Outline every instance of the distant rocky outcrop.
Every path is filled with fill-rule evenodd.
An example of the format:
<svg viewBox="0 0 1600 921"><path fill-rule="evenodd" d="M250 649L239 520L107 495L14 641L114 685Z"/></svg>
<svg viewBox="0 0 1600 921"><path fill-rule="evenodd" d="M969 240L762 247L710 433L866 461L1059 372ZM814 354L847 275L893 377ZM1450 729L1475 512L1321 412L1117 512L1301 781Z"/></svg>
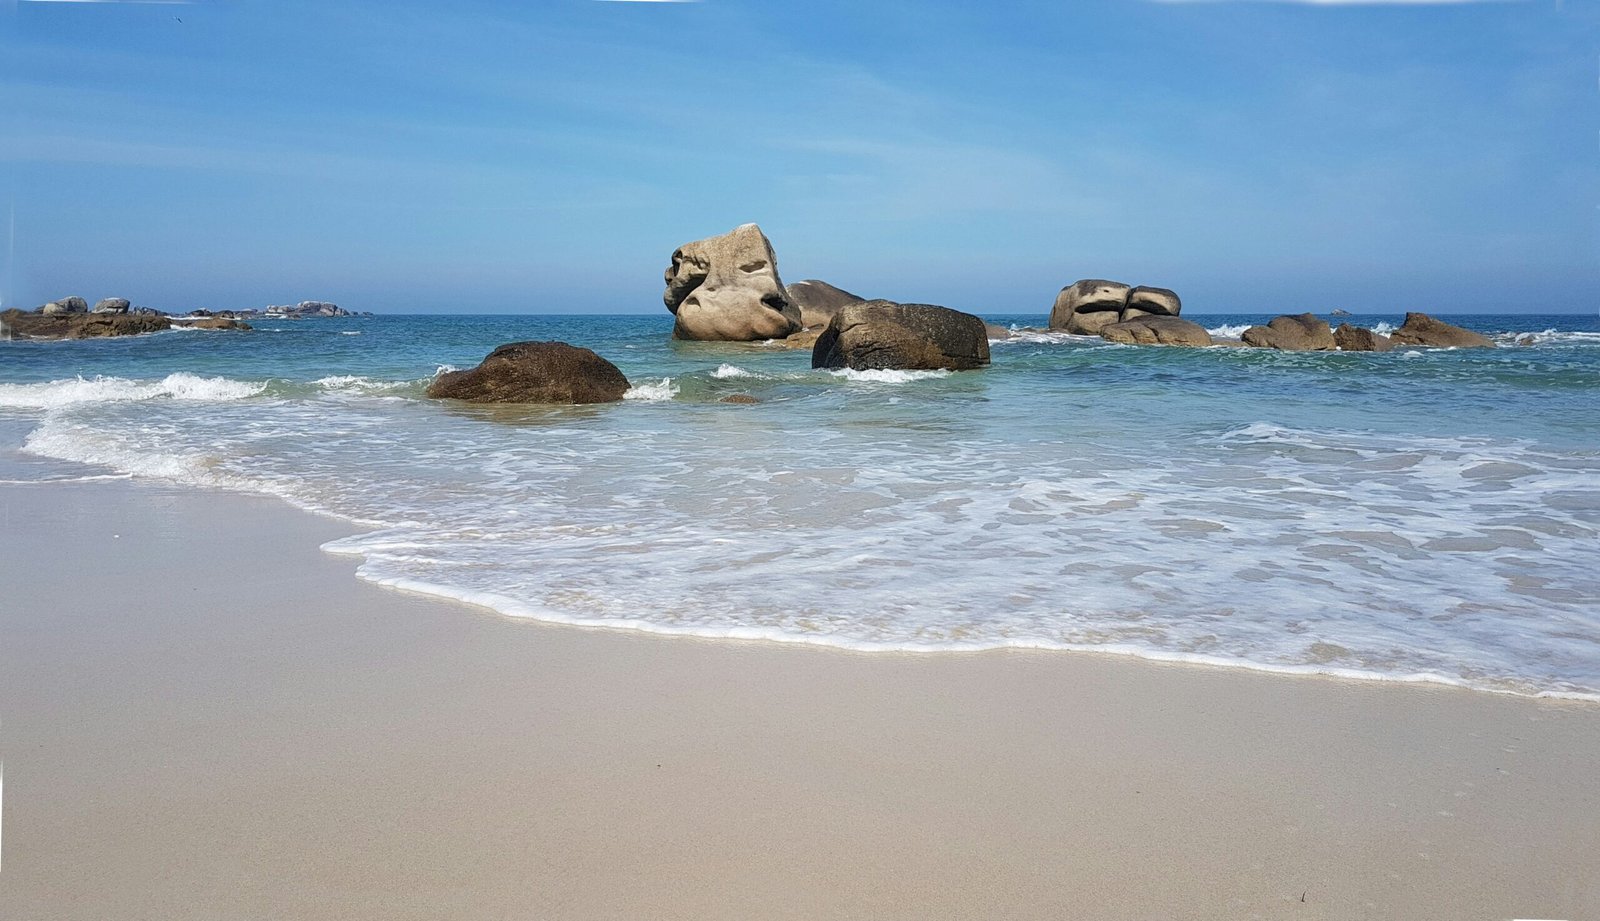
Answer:
<svg viewBox="0 0 1600 921"><path fill-rule="evenodd" d="M707 341L752 341L785 338L803 327L800 310L790 302L780 278L773 247L757 225L745 224L726 234L688 243L676 249L664 274L665 289L662 300L675 317L674 338Z"/></svg>
<svg viewBox="0 0 1600 921"><path fill-rule="evenodd" d="M826 325L840 307L862 302L866 299L820 280L807 279L789 285L784 289L788 300L799 310L801 326L805 328Z"/></svg>
<svg viewBox="0 0 1600 921"><path fill-rule="evenodd" d="M42 307L39 311L27 313L14 309L0 313L0 319L10 336L17 339L44 339L48 340L96 338L131 335L160 331L170 328L171 322L167 317L158 315L73 312L60 311L45 312Z"/></svg>
<svg viewBox="0 0 1600 921"><path fill-rule="evenodd" d="M1333 333L1339 351L1357 351L1386 352L1395 347L1392 341L1387 337L1372 330L1353 326L1343 322Z"/></svg>
<svg viewBox="0 0 1600 921"><path fill-rule="evenodd" d="M106 298L96 302L92 312L98 314L123 314L129 311L131 303L127 298Z"/></svg>
<svg viewBox="0 0 1600 921"><path fill-rule="evenodd" d="M267 317L292 319L313 318L346 317L355 315L333 303L320 301L303 301L294 306L274 305L266 307L263 313Z"/></svg>
<svg viewBox="0 0 1600 921"><path fill-rule="evenodd" d="M426 390L429 397L484 403L586 404L619 401L630 387L629 382L615 365L588 349L552 341L512 343L495 348L476 368L440 374Z"/></svg>
<svg viewBox="0 0 1600 921"><path fill-rule="evenodd" d="M1494 348L1495 343L1478 333L1441 321L1419 312L1407 312L1404 324L1390 336L1395 345L1412 346L1467 348L1481 347Z"/></svg>
<svg viewBox="0 0 1600 921"><path fill-rule="evenodd" d="M177 321L173 324L197 329L214 330L251 330L252 328L249 324L229 316L213 315L185 321Z"/></svg>
<svg viewBox="0 0 1600 921"><path fill-rule="evenodd" d="M1352 315L1350 312L1345 310L1337 308L1331 311L1330 315L1334 317L1348 317Z"/></svg>
<svg viewBox="0 0 1600 921"><path fill-rule="evenodd" d="M1274 318L1265 326L1252 326L1244 331L1241 338L1247 345L1282 350L1332 350L1337 347L1332 331L1327 322L1310 313L1297 315L1285 315Z"/></svg>
<svg viewBox="0 0 1600 921"><path fill-rule="evenodd" d="M972 370L990 364L987 329L978 316L934 305L899 304L881 299L841 307L818 339L813 349L812 368L825 368L929 370Z"/></svg>
<svg viewBox="0 0 1600 921"><path fill-rule="evenodd" d="M1120 282L1098 279L1084 279L1062 288L1050 313L1049 328L1079 335L1096 335L1109 325L1151 315L1176 316L1181 313L1181 301L1177 294L1169 289L1145 286L1134 287Z"/></svg>
<svg viewBox="0 0 1600 921"><path fill-rule="evenodd" d="M1144 315L1103 327L1100 332L1101 337L1109 341L1124 344L1161 345L1203 347L1212 345L1213 341L1208 331L1199 324L1172 315Z"/></svg>

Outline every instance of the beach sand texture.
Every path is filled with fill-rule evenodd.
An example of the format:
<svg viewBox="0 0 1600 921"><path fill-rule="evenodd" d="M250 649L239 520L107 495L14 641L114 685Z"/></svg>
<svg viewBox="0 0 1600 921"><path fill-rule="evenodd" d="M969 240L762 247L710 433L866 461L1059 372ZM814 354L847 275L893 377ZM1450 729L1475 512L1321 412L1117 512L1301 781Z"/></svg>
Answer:
<svg viewBox="0 0 1600 921"><path fill-rule="evenodd" d="M1443 688L1281 676L1080 653L866 654L772 644L688 639L546 626L359 582L351 559L318 551L348 528L266 499L115 482L0 487L0 748L6 775L0 919L35 919L1008 918L1425 919L1600 918L1600 706Z"/></svg>

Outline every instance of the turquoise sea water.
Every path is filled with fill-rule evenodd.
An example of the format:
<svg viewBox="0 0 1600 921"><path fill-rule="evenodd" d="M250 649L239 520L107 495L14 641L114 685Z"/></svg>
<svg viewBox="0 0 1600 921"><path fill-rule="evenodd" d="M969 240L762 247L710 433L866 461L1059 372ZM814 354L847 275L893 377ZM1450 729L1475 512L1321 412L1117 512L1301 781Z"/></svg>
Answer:
<svg viewBox="0 0 1600 921"><path fill-rule="evenodd" d="M994 344L991 369L958 374L812 372L808 353L753 345L674 344L666 313L640 317L449 316L258 322L255 333L177 331L108 341L0 344L0 488L49 488L48 479L127 475L273 495L351 521L360 533L327 549L360 555L363 579L480 602L510 615L666 632L821 643L865 650L964 650L1000 647L1086 648L1262 668L1455 683L1485 689L1600 697L1600 328L1594 317L1513 315L1452 318L1498 339L1500 350L1399 350L1385 355L1122 347L1080 337L1028 334ZM470 367L498 343L555 338L591 347L617 364L635 385L621 405L570 408L481 408L426 401L421 391L440 366ZM1266 318L1194 317L1215 331ZM1033 315L989 318L1008 326L1043 323ZM757 406L718 403L734 392L757 396ZM1357 325L1398 324L1397 317L1353 317Z"/></svg>

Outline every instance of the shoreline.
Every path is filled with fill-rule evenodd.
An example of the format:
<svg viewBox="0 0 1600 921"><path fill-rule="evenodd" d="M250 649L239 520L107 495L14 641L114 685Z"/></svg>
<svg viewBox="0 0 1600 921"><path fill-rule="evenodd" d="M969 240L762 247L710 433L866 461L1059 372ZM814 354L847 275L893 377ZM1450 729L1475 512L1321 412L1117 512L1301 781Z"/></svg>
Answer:
<svg viewBox="0 0 1600 921"><path fill-rule="evenodd" d="M0 551L14 575L0 671L9 780L0 915L55 918L346 917L1285 917L1583 917L1600 910L1600 795L1589 776L1600 755L1600 709L1576 702L1347 679L1310 681L1234 668L1183 668L1121 656L1004 649L967 656L831 654L795 644L700 641L471 615L462 605L353 579L354 560L318 549L348 528L270 498L121 481L0 487Z"/></svg>

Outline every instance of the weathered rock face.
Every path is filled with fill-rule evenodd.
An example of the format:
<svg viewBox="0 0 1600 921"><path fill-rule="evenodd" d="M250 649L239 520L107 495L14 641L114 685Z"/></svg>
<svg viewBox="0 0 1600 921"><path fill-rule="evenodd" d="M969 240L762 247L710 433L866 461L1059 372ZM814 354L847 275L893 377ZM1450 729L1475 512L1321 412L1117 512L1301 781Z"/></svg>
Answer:
<svg viewBox="0 0 1600 921"><path fill-rule="evenodd" d="M1138 286L1130 291L1124 313L1124 320L1130 320L1142 315L1178 316L1181 312L1181 301L1177 294L1169 289L1145 286ZM1139 312L1131 316L1125 315L1134 311Z"/></svg>
<svg viewBox="0 0 1600 921"><path fill-rule="evenodd" d="M146 314L102 314L57 312L53 313L32 312L26 313L13 309L0 314L13 337L33 339L77 339L132 335L160 331L170 328L170 320L165 316Z"/></svg>
<svg viewBox="0 0 1600 921"><path fill-rule="evenodd" d="M84 298L77 296L72 296L56 299L53 303L58 304L66 313L88 313L89 307Z"/></svg>
<svg viewBox="0 0 1600 921"><path fill-rule="evenodd" d="M1212 338L1205 328L1194 322L1168 315L1148 315L1106 326L1100 332L1101 337L1113 342L1128 344L1167 345L1202 347L1212 345Z"/></svg>
<svg viewBox="0 0 1600 921"><path fill-rule="evenodd" d="M1495 348L1495 343L1480 334L1440 321L1422 313L1408 311L1404 324L1390 336L1395 345L1468 348L1475 347Z"/></svg>
<svg viewBox="0 0 1600 921"><path fill-rule="evenodd" d="M709 341L746 341L781 339L802 328L800 311L787 299L771 244L756 224L745 224L726 234L686 244L676 250L665 273L664 303L676 318L674 338Z"/></svg>
<svg viewBox="0 0 1600 921"><path fill-rule="evenodd" d="M943 307L876 300L845 306L836 313L813 347L812 368L827 368L927 370L970 370L988 365L990 358L985 322L973 315Z"/></svg>
<svg viewBox="0 0 1600 921"><path fill-rule="evenodd" d="M427 389L426 396L480 403L588 404L621 400L630 385L618 368L590 350L559 342L520 342L500 346L490 353L478 367L440 374Z"/></svg>
<svg viewBox="0 0 1600 921"><path fill-rule="evenodd" d="M1333 332L1338 349L1345 351L1362 351L1383 352L1391 350L1394 346L1390 339L1369 329L1356 327L1344 322Z"/></svg>
<svg viewBox="0 0 1600 921"><path fill-rule="evenodd" d="M798 309L802 326L807 328L826 325L838 309L849 304L863 302L865 299L823 281L808 279L788 285L785 289L786 298Z"/></svg>
<svg viewBox="0 0 1600 921"><path fill-rule="evenodd" d="M1105 326L1119 321L1132 288L1126 284L1100 279L1084 279L1062 288L1052 308L1049 324L1050 329L1085 335L1095 335Z"/></svg>
<svg viewBox="0 0 1600 921"><path fill-rule="evenodd" d="M1241 338L1247 345L1285 350L1333 350L1337 345L1328 323L1309 312L1298 315L1285 315L1274 318L1265 326L1253 326L1245 330Z"/></svg>
<svg viewBox="0 0 1600 921"><path fill-rule="evenodd" d="M98 314L118 314L127 313L131 305L129 300L122 298L106 298L97 302L92 312Z"/></svg>

